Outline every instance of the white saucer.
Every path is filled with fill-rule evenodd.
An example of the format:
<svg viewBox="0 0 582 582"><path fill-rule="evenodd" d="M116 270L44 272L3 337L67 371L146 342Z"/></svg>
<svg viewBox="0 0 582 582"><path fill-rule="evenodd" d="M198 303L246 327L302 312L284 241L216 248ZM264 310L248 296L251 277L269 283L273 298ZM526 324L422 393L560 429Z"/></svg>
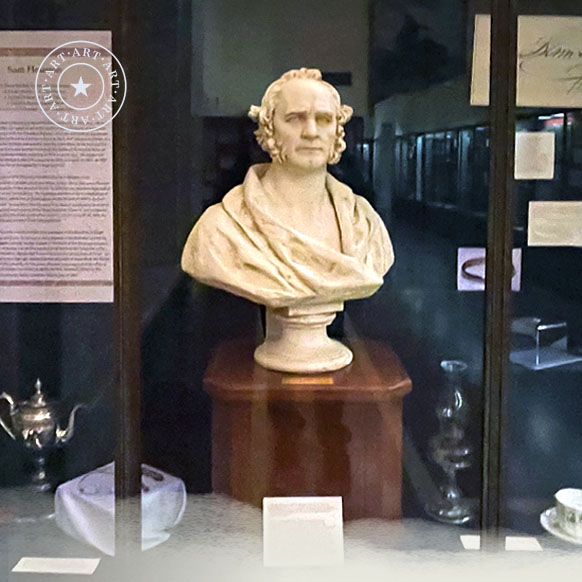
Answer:
<svg viewBox="0 0 582 582"><path fill-rule="evenodd" d="M582 545L582 538L575 537L564 531L557 522L556 510L554 506L542 512L540 516L540 523L545 530L557 537L561 539L578 545Z"/></svg>

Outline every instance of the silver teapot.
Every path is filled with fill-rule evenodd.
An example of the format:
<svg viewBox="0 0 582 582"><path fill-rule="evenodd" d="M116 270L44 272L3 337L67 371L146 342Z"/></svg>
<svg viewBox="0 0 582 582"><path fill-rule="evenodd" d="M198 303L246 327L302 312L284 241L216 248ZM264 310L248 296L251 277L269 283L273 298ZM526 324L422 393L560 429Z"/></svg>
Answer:
<svg viewBox="0 0 582 582"><path fill-rule="evenodd" d="M29 400L17 402L6 392L0 393L0 400L6 400L10 407L9 411L10 421L5 420L0 413L0 425L12 439L21 442L34 453L36 468L35 474L32 481L35 488L44 491L49 490L51 486L47 479L46 470L46 456L51 449L70 440L74 431L75 415L78 409L85 405L77 404L71 411L66 428L62 429L58 423L58 405L48 401L42 391L42 385L39 378L35 384L35 392Z"/></svg>

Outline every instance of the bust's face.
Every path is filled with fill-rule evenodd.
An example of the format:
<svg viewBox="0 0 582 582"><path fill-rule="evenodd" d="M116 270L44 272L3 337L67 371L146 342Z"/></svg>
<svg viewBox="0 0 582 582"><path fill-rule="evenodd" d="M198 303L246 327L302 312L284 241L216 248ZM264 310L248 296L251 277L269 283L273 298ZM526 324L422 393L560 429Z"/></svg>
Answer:
<svg viewBox="0 0 582 582"><path fill-rule="evenodd" d="M320 168L326 166L336 140L337 118L336 105L329 90L321 82L305 79L294 79L284 84L277 99L273 120L275 141L280 145L285 160L284 164L307 170Z"/></svg>

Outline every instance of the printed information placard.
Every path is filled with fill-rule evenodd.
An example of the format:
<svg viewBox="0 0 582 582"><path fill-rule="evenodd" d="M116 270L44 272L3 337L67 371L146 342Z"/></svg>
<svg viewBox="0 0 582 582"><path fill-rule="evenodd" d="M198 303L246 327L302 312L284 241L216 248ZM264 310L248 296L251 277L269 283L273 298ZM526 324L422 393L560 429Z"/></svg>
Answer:
<svg viewBox="0 0 582 582"><path fill-rule="evenodd" d="M107 31L0 31L0 302L113 302L112 147L111 123L92 131L82 132L56 125L42 111L34 91L38 72L58 64L63 71L56 92L71 103L71 114L61 105L52 109L68 120L88 107L72 98L76 92L79 100L90 99L91 87L97 83L88 76L97 66L73 60L73 49L61 50L58 63L41 65L46 56L62 44L76 40L110 47L112 35ZM97 70L99 80L108 78ZM43 75L37 77L47 87Z"/></svg>

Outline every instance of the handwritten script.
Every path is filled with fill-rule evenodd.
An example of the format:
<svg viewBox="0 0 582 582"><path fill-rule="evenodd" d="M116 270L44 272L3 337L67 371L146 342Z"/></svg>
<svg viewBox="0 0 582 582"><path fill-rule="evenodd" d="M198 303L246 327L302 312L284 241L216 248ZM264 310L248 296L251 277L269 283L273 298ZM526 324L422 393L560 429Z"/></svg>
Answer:
<svg viewBox="0 0 582 582"><path fill-rule="evenodd" d="M566 83L568 87L567 92L571 93L582 88L582 48L572 47L551 38L540 37L534 47L523 52L519 52L519 70L526 74L539 74L539 69L536 65L543 61L551 65L552 60L556 63L556 76L552 76L554 80ZM564 64L570 64L570 66L563 67Z"/></svg>
<svg viewBox="0 0 582 582"><path fill-rule="evenodd" d="M582 17L520 15L518 18L516 104L522 107L564 107L573 108L582 107ZM491 26L489 14L476 14L475 19L475 29L471 97L471 105L489 105L490 79L490 67Z"/></svg>

